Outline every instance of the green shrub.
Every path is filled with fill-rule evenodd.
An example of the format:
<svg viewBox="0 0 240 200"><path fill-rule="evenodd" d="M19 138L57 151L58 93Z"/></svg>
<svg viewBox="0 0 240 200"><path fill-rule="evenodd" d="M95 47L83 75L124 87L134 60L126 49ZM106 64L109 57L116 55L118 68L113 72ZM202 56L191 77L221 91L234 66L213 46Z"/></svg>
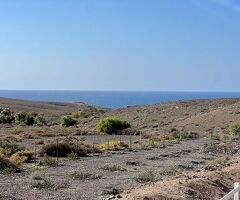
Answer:
<svg viewBox="0 0 240 200"><path fill-rule="evenodd" d="M73 116L67 115L66 116L62 116L60 120L61 125L64 127L68 127L73 126L77 124L77 120L72 117Z"/></svg>
<svg viewBox="0 0 240 200"><path fill-rule="evenodd" d="M42 162L43 162L43 165L49 166L53 166L52 167L57 165L57 162L55 158L49 156L45 156Z"/></svg>
<svg viewBox="0 0 240 200"><path fill-rule="evenodd" d="M8 109L4 109L0 108L0 125L1 123L3 124L10 123L14 121L14 117L12 112Z"/></svg>
<svg viewBox="0 0 240 200"><path fill-rule="evenodd" d="M77 160L77 158L78 158L76 153L74 152L70 152L72 153L67 154L67 158L70 160Z"/></svg>
<svg viewBox="0 0 240 200"><path fill-rule="evenodd" d="M131 127L129 122L125 120L117 118L111 117L107 117L103 119L102 119L97 126L97 131L102 132L109 134L113 134L119 132L117 131L122 131L124 129L129 128Z"/></svg>
<svg viewBox="0 0 240 200"><path fill-rule="evenodd" d="M15 123L18 125L26 125L30 126L34 125L35 122L34 117L32 114L29 114L25 112L18 112L20 113L16 113L15 116Z"/></svg>
<svg viewBox="0 0 240 200"><path fill-rule="evenodd" d="M38 127L39 126L47 125L47 123L45 119L41 116L37 116L39 115L35 116L34 121L34 125L35 123Z"/></svg>
<svg viewBox="0 0 240 200"><path fill-rule="evenodd" d="M230 134L231 134L235 136L240 136L240 123L234 123L236 124L232 124L229 126L229 130Z"/></svg>

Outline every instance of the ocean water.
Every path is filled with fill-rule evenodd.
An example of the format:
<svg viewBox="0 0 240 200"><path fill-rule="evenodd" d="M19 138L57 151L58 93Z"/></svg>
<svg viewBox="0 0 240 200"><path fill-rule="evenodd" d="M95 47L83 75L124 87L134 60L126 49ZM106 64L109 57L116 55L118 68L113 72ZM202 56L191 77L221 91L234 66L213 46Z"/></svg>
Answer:
<svg viewBox="0 0 240 200"><path fill-rule="evenodd" d="M240 92L147 92L113 91L28 91L0 90L0 97L5 97L19 99L34 100L47 101L70 102L82 102L103 107L107 108L111 108L115 109L129 106L140 105L153 104L163 102L175 101L182 100L205 99L220 98L240 98Z"/></svg>

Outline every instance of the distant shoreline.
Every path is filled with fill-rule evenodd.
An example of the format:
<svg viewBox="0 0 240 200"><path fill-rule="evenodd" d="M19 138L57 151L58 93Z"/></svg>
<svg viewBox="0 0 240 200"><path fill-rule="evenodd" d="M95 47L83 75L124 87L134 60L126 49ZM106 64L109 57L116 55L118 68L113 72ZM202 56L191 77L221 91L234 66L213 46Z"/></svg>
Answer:
<svg viewBox="0 0 240 200"><path fill-rule="evenodd" d="M157 104L165 102L170 102L190 100L205 99L240 98L240 92L170 92L172 91L164 92L156 92L147 91L149 92L139 91L83 91L55 91L19 90L0 90L0 96L5 98L27 100L33 101L56 102L80 102L105 108L109 108L113 109L124 108L130 106L146 105Z"/></svg>

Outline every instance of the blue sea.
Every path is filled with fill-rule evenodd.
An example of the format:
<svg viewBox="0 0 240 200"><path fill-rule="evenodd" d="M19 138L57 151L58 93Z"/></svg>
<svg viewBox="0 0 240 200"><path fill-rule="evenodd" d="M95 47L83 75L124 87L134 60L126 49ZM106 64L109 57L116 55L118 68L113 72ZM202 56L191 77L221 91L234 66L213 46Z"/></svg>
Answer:
<svg viewBox="0 0 240 200"><path fill-rule="evenodd" d="M129 106L140 105L153 104L163 102L175 101L182 100L205 99L220 98L240 98L240 92L148 92L116 91L28 91L0 90L0 97L5 97L9 98L30 100L45 101L70 102L82 102L103 107L107 108L111 108L115 109Z"/></svg>

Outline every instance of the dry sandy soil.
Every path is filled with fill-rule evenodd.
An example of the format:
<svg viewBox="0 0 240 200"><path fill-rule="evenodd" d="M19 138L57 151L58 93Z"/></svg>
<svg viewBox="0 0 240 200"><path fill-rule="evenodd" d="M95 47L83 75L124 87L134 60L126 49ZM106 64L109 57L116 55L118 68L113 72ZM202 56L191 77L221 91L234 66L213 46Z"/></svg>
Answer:
<svg viewBox="0 0 240 200"><path fill-rule="evenodd" d="M49 167L33 168L31 163L23 164L21 173L9 174L0 174L0 199L34 199L79 199L84 200L107 199L135 199L139 200L156 199L217 199L230 190L233 184L239 177L239 148L240 142L238 138L230 138L228 131L229 124L240 121L240 99L228 99L206 100L184 101L165 103L153 105L129 107L115 110L105 109L91 106L81 103L59 103L24 101L0 98L0 107L9 108L14 111L23 111L41 113L50 122L49 126L39 127L25 127L13 125L0 125L0 138L4 139L10 136L16 138L16 143L33 151L33 137L46 141L56 141L56 138L73 137L80 138L84 136L88 144L96 143L100 144L112 140L121 140L129 144L130 136L120 136L94 135L96 125L100 119L106 116L115 116L127 119L135 130L141 131L141 136L132 136L133 146L132 152L128 149L123 151L90 154L77 160L72 161L61 157L57 166ZM152 147L147 139L142 138L143 135L168 134L174 129L197 133L199 138L182 141L168 141L158 142ZM61 115L72 113L80 110L88 113L89 117L83 119L76 127L62 128L59 124L59 119ZM51 179L52 187L40 190L32 187L32 173L38 173ZM76 171L91 173L95 178L83 180L72 179L71 174ZM155 175L151 183L138 182L139 177L149 172ZM229 161L219 163L211 169L206 168L212 161L228 155ZM106 167L115 168L114 170L106 170ZM144 148L138 143L144 144ZM41 145L36 146L40 149Z"/></svg>

